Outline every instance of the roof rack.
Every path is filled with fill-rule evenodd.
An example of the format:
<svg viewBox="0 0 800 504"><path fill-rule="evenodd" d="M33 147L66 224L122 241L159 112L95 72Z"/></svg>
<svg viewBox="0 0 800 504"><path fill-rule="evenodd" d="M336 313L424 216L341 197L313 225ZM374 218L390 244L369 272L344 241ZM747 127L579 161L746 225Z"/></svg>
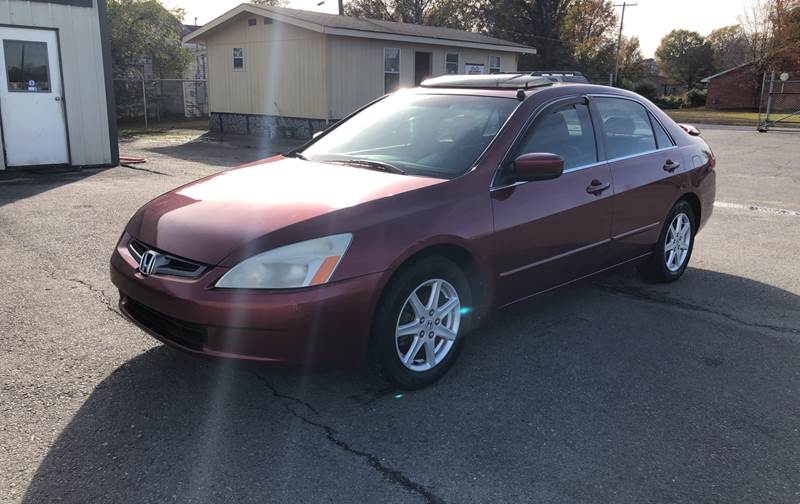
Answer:
<svg viewBox="0 0 800 504"><path fill-rule="evenodd" d="M540 87L552 86L554 82L542 77L532 76L525 74L515 73L513 74L469 75L450 75L433 78L425 80L421 83L421 87L440 88L463 88L486 89L496 88L507 89L528 89Z"/></svg>
<svg viewBox="0 0 800 504"><path fill-rule="evenodd" d="M584 76L581 72L577 71L567 70L538 70L534 71L530 71L529 75L534 76Z"/></svg>

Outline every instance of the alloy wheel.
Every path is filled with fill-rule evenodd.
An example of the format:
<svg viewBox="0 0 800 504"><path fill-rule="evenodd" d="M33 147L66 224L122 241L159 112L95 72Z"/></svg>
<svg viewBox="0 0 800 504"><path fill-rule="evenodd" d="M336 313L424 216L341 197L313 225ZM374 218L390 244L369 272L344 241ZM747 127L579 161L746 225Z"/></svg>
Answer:
<svg viewBox="0 0 800 504"><path fill-rule="evenodd" d="M678 213L673 219L668 229L664 249L665 264L668 270L672 272L678 271L684 264L688 256L692 235L691 222L688 216L684 213Z"/></svg>
<svg viewBox="0 0 800 504"><path fill-rule="evenodd" d="M461 318L461 305L458 293L452 284L442 279L431 279L417 286L405 300L397 320L395 334L395 342L398 358L405 367L416 372L428 371L442 362L452 349L459 330Z"/></svg>

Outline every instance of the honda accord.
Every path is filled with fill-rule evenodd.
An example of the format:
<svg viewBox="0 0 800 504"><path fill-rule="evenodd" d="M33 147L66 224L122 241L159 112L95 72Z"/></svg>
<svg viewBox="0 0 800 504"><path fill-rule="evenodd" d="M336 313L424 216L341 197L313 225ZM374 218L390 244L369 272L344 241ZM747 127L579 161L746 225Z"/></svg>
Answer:
<svg viewBox="0 0 800 504"><path fill-rule="evenodd" d="M678 125L645 98L627 91L596 85L557 83L533 75L507 74L486 76L444 76L381 98L332 126L296 150L199 180L157 197L135 213L122 234L111 259L111 279L120 291L120 308L135 324L170 346L198 355L249 360L295 367L356 366L366 361L397 386L416 389L439 379L455 361L470 332L499 309L625 263L637 262L642 273L654 281L671 282L685 273L697 233L711 215L715 193L715 157L695 128Z"/></svg>

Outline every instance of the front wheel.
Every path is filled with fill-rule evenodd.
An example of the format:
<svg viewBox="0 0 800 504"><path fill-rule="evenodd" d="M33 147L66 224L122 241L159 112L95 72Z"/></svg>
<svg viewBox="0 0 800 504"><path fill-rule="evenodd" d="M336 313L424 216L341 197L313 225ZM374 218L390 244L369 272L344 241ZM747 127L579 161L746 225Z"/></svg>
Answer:
<svg viewBox="0 0 800 504"><path fill-rule="evenodd" d="M640 268L640 272L648 279L659 282L672 282L681 277L687 266L692 253L696 231L694 210L688 202L682 200L677 203L668 214L653 253L647 262Z"/></svg>
<svg viewBox="0 0 800 504"><path fill-rule="evenodd" d="M400 273L388 286L377 312L373 327L372 344L372 355L373 363L384 377L401 388L410 389L422 388L438 380L454 362L464 342L464 336L469 325L471 295L467 278L459 267L445 258L431 257L418 262Z"/></svg>

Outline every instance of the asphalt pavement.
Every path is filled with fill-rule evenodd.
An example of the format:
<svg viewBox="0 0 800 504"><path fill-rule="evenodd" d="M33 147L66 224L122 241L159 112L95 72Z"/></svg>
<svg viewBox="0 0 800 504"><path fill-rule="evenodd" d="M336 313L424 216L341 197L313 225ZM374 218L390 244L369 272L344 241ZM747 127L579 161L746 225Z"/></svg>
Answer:
<svg viewBox="0 0 800 504"><path fill-rule="evenodd" d="M118 315L116 293L108 278L108 257L129 216L147 200L180 184L263 156L276 146L252 148L180 137L139 139L122 144L122 154L148 157L147 164L103 170L0 173L0 503L400 502L707 503L798 503L800 493L800 134L707 127L702 130L718 157L718 203L708 225L697 238L690 268L678 284L646 284L631 267L515 306L472 335L456 366L435 387L403 394L361 372L277 375L256 367L194 359L161 345Z"/></svg>

